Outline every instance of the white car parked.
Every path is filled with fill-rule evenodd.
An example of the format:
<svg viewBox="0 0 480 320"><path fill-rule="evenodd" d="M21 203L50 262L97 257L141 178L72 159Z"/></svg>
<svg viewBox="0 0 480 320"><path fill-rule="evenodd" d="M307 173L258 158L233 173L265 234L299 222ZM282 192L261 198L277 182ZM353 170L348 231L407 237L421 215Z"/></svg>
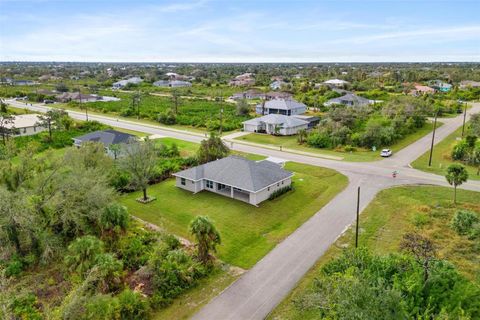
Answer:
<svg viewBox="0 0 480 320"><path fill-rule="evenodd" d="M388 149L383 149L380 154L383 157L389 157L393 154L392 150Z"/></svg>

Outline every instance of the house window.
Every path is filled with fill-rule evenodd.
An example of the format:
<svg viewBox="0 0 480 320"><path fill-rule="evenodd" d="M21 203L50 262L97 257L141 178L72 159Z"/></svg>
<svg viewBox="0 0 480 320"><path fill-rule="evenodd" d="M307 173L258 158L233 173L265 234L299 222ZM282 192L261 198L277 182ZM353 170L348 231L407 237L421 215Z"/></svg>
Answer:
<svg viewBox="0 0 480 320"><path fill-rule="evenodd" d="M213 181L207 180L206 181L206 187L212 189L213 189Z"/></svg>
<svg viewBox="0 0 480 320"><path fill-rule="evenodd" d="M280 183L277 183L277 187L281 186L280 185Z"/></svg>
<svg viewBox="0 0 480 320"><path fill-rule="evenodd" d="M25 128L27 127L23 128L23 133L26 133L27 132L27 128Z"/></svg>
<svg viewBox="0 0 480 320"><path fill-rule="evenodd" d="M270 191L270 187L268 187L268 191Z"/></svg>
<svg viewBox="0 0 480 320"><path fill-rule="evenodd" d="M217 185L217 189L220 190L222 190L226 188L227 187L223 184L218 183Z"/></svg>
<svg viewBox="0 0 480 320"><path fill-rule="evenodd" d="M282 181L282 186L284 183L284 181Z"/></svg>
<svg viewBox="0 0 480 320"><path fill-rule="evenodd" d="M185 178L181 178L181 185L186 185L186 179Z"/></svg>

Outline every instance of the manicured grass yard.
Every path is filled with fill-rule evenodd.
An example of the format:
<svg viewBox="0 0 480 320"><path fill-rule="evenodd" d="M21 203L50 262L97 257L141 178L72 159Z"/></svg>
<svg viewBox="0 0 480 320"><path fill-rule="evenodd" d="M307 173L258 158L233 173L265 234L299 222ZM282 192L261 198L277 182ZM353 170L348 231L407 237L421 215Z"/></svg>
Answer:
<svg viewBox="0 0 480 320"><path fill-rule="evenodd" d="M398 251L399 244L404 234L415 230L431 238L438 247L439 258L444 258L455 264L464 275L473 280L477 277L480 271L480 254L473 240L468 240L466 236L459 236L449 226L450 221L457 209L463 208L480 212L480 194L472 191L458 190L459 204L455 208L452 203L453 192L451 188L428 186L430 187L398 187L381 191L371 204L363 212L360 219L360 228L359 245L367 247L373 252L379 254L387 254ZM295 305L294 301L308 291L314 280L320 273L321 267L332 259L340 255L344 247L354 245L354 228L349 230L332 245L326 253L307 274L285 300L275 309L268 319L316 319L314 315L299 310Z"/></svg>
<svg viewBox="0 0 480 320"><path fill-rule="evenodd" d="M312 153L316 153L320 155L324 155L340 157L344 160L357 162L381 160L379 147L375 152L370 150L359 148L354 152L345 152L328 149L322 149L310 147L306 144L301 145L297 143L297 136L276 136L265 134L260 134L252 133L247 135L236 138L238 140L249 142L274 146L278 148L281 146L285 149L289 149ZM413 133L389 147L393 152L397 152L412 143L424 136L433 130L433 124L427 123L424 127ZM443 125L437 122L437 127Z"/></svg>
<svg viewBox="0 0 480 320"><path fill-rule="evenodd" d="M453 163L462 163L458 161L453 161L451 158L451 153L453 149L457 142L457 138L461 139L461 134L462 128L460 128L446 138L434 147L434 151L432 157L432 166L430 167L428 166L429 156L429 151L425 153L420 157L412 163L412 166L417 169L441 175L445 175L448 166ZM469 179L480 180L480 176L477 173L477 168L464 164L468 171L469 175Z"/></svg>
<svg viewBox="0 0 480 320"><path fill-rule="evenodd" d="M150 187L148 193L158 199L145 205L134 200L140 196L138 192L126 195L121 199L122 203L128 207L130 213L140 218L160 226L172 233L193 240L188 230L189 223L196 215L208 215L215 223L222 236L222 244L218 249L218 257L227 263L244 268L249 268L267 253L278 243L298 227L327 203L340 191L347 185L347 178L333 170L295 163L288 163L285 168L294 172L294 190L272 201L268 200L260 204L258 208L243 202L229 198L206 191L194 194L176 187L173 178Z"/></svg>

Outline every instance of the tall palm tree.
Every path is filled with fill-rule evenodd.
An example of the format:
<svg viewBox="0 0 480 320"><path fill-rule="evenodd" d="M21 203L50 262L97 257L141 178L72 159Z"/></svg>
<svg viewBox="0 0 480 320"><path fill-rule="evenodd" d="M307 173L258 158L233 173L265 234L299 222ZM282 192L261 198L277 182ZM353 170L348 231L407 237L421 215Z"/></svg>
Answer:
<svg viewBox="0 0 480 320"><path fill-rule="evenodd" d="M210 219L206 216L197 216L190 224L190 230L191 234L195 236L197 241L197 246L198 258L203 264L207 264L210 259L209 250L216 252L216 245L221 243L221 238L219 233Z"/></svg>

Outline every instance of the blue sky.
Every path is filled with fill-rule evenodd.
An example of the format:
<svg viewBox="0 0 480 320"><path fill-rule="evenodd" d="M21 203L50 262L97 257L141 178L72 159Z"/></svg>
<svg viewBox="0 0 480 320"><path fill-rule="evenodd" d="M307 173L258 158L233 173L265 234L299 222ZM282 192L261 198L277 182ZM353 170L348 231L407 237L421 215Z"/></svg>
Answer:
<svg viewBox="0 0 480 320"><path fill-rule="evenodd" d="M311 1L235 0L188 0L184 1L100 0L92 1L0 0L0 60L41 61L112 61L235 62L352 62L417 61L480 61L480 0L463 1L383 0L372 1L350 0Z"/></svg>

